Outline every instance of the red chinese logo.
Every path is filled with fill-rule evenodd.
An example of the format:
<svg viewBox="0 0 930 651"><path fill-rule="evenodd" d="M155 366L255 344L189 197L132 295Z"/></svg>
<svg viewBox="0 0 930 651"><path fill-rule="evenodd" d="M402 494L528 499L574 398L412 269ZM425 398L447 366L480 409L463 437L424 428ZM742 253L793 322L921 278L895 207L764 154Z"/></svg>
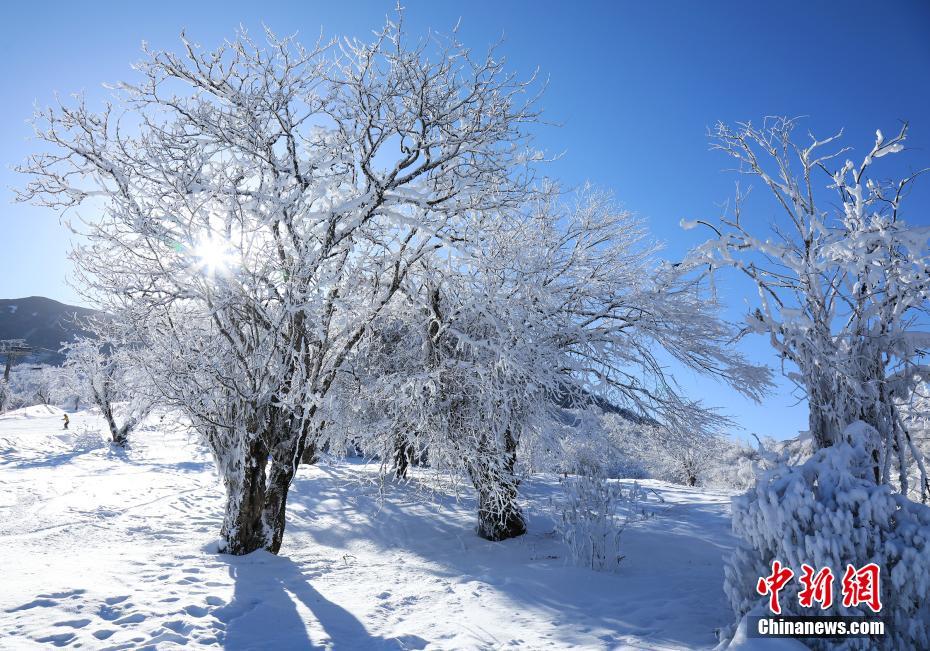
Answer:
<svg viewBox="0 0 930 651"><path fill-rule="evenodd" d="M880 567L874 563L870 563L857 570L853 565L848 565L841 581L842 605L847 608L855 607L864 604L874 612L878 613L882 608L880 597ZM834 575L830 567L825 567L818 570L808 564L802 564L799 579L801 587L798 593L798 600L800 607L813 608L815 603L819 604L821 610L829 609L833 605L834 593ZM772 613L781 615L781 607L779 601L779 593L796 574L790 569L774 559L770 575L759 578L756 588L759 595L769 596L769 607Z"/></svg>
<svg viewBox="0 0 930 651"><path fill-rule="evenodd" d="M834 577L832 571L829 567L823 568L815 574L814 568L806 564L802 564L802 573L799 579L803 588L798 595L799 603L802 607L811 608L815 601L821 604L821 609L829 609L833 602L833 585Z"/></svg>
<svg viewBox="0 0 930 651"><path fill-rule="evenodd" d="M781 614L781 609L778 598L779 593L795 574L791 569L782 567L780 561L774 560L772 564L772 573L767 577L760 578L757 584L757 591L761 596L769 595L770 610L776 614Z"/></svg>
<svg viewBox="0 0 930 651"><path fill-rule="evenodd" d="M870 563L857 570L852 565L848 565L842 580L843 606L852 607L864 604L874 612L879 612L881 608L879 581L880 577L880 567L874 563Z"/></svg>

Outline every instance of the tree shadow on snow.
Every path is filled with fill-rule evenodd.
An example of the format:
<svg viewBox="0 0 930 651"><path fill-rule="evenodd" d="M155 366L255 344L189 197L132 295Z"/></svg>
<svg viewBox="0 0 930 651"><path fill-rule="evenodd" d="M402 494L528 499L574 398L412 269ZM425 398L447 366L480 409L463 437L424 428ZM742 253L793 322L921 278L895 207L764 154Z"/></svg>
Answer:
<svg viewBox="0 0 930 651"><path fill-rule="evenodd" d="M360 621L347 610L327 599L311 586L298 565L287 558L260 551L241 557L219 556L229 564L229 572L234 581L233 600L211 613L224 625L223 647L230 651L272 649L315 649L319 648L348 649L422 649L427 642L415 636L388 639L371 635ZM298 605L305 607L314 617L308 620L300 611ZM314 626L320 629L310 638Z"/></svg>
<svg viewBox="0 0 930 651"><path fill-rule="evenodd" d="M555 637L574 644L572 628L579 626L603 628L614 633L603 640L609 646L624 644L625 637L649 635L651 640L676 645L714 645L713 628L729 621L715 621L726 606L722 588L718 600L707 600L703 574L680 578L685 595L682 603L701 612L705 621L682 612L658 613L653 630L645 631L642 616L633 616L636 609L653 609L665 601L676 602L675 587L656 582L652 562L673 563L684 546L699 563L717 565L727 546L714 539L714 532L730 529L727 515L699 507L700 516L672 524L661 517L628 528L623 535L623 552L639 551L623 562L618 573L597 572L572 566L566 559L567 549L555 533L555 523L545 506L554 488L528 482L520 488L528 526L527 535L503 542L489 542L476 536L476 502L467 488L459 498L440 492L425 500L411 485L389 483L382 498L376 487L351 481L352 467L316 467L312 476L299 477L291 491L289 519L290 535L309 536L314 544L340 550L359 540L391 553L400 548L426 561L422 568L453 588L461 587L466 594L485 585L515 605L515 611L528 607L539 612L556 626ZM652 526L663 528L662 536L655 536ZM714 584L723 586L722 566L719 578ZM416 585L394 587L416 591ZM319 517L330 526L319 526ZM611 605L604 606L608 594Z"/></svg>

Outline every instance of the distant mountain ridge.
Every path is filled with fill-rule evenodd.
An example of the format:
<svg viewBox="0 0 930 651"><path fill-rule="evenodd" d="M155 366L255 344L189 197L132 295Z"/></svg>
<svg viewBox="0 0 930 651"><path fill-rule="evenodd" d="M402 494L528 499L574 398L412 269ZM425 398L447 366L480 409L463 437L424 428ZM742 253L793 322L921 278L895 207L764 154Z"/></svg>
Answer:
<svg viewBox="0 0 930 651"><path fill-rule="evenodd" d="M0 340L22 339L37 351L31 356L17 361L21 362L61 364L65 358L58 352L62 344L86 333L75 324L77 320L95 314L94 310L87 308L65 304L45 297L33 296L17 299L0 299Z"/></svg>

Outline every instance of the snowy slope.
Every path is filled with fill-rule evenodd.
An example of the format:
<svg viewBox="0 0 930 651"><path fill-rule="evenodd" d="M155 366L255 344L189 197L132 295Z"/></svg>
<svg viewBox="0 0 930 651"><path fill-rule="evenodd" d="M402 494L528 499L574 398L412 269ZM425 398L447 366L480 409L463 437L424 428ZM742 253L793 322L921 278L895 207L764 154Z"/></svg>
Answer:
<svg viewBox="0 0 930 651"><path fill-rule="evenodd" d="M655 516L624 531L626 558L619 573L598 573L569 566L546 509L559 490L556 478L540 477L522 484L531 527L527 536L503 543L489 543L474 536L473 500L438 494L426 502L412 484L378 486L376 468L349 462L302 469L293 489L284 549L280 558L264 553L238 558L211 553L221 520L222 492L207 454L183 432L167 433L156 415L126 454L111 451L93 431L104 430L99 418L87 412L73 414L71 432L62 432L59 409L36 407L0 415L0 648L40 648L51 645L91 648L166 648L206 646L232 649L367 648L712 648L716 643L714 629L729 624L731 616L722 591L722 556L730 546L727 494L651 482Z"/></svg>

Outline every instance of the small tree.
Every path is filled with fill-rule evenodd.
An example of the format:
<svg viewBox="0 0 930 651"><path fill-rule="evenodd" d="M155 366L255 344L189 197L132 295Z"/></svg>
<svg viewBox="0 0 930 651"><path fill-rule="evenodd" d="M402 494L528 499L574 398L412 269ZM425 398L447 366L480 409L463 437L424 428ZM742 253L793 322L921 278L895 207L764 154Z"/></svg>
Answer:
<svg viewBox="0 0 930 651"><path fill-rule="evenodd" d="M793 138L796 122L786 118L767 118L760 127L747 123L732 127L719 123L713 133L716 148L738 161L740 173L759 179L775 200L781 213L766 236L764 224L743 215L745 194L737 193L735 208L716 225L697 221L712 228L718 236L697 249L692 259L718 268L733 267L751 280L758 291L758 303L748 316L746 331L765 335L788 368L787 374L803 391L810 407L809 428L818 449L834 444L848 424L861 419L882 434L883 443L872 460L876 482L890 482L893 466L902 492L908 491L908 467L912 459L920 469L921 494L926 498L930 487L923 461L895 402L925 367L921 366L928 335L915 331L915 324L930 313L930 231L906 224L903 201L917 173L895 182L881 181L871 171L881 157L902 151L908 125L889 140L879 130L876 141L858 165L848 160L836 170L827 169L831 161L848 149L827 150L842 134L800 146ZM833 205L822 194L822 184L833 192Z"/></svg>
<svg viewBox="0 0 930 651"><path fill-rule="evenodd" d="M32 377L32 386L33 398L36 404L47 405L51 404L55 391L56 373L47 367L34 367Z"/></svg>
<svg viewBox="0 0 930 651"><path fill-rule="evenodd" d="M141 385L141 372L132 367L126 352L98 340L82 338L62 348L66 353L65 367L70 373L73 385L84 398L98 407L108 426L113 444L126 446L133 430L149 414L154 403L152 398Z"/></svg>

